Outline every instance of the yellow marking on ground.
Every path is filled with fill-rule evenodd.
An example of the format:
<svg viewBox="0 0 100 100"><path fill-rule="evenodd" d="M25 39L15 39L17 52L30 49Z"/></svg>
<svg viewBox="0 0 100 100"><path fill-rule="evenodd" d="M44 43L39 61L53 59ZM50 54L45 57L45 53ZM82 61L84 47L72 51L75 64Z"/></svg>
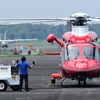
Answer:
<svg viewBox="0 0 100 100"><path fill-rule="evenodd" d="M56 84L51 83L50 86L54 86Z"/></svg>

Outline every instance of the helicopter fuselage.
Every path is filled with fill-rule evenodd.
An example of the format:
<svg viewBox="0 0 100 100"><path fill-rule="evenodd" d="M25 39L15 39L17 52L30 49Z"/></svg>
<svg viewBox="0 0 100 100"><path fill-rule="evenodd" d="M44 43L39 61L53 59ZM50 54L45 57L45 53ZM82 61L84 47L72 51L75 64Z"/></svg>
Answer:
<svg viewBox="0 0 100 100"><path fill-rule="evenodd" d="M94 31L90 31L88 26L87 23L89 21L97 21L100 19L90 17L86 14L82 13L77 13L75 14L74 14L68 19L67 20L68 25L72 27L71 31L65 32L62 37L63 37L63 40L61 40L54 35L56 34L52 34L48 35L47 40L49 43L53 43L51 42L56 41L61 47L61 52L48 52L42 51L46 54L53 55L60 55L60 73L55 73L51 75L51 84L55 84L55 79L63 79L63 83L64 79L69 78L73 80L77 80L78 81L78 85L80 85L80 81L84 81L84 85L86 85L86 82L87 78L91 79L100 76L100 49L99 45L97 41L98 39L98 35Z"/></svg>
<svg viewBox="0 0 100 100"><path fill-rule="evenodd" d="M73 80L78 80L79 85L81 80L85 82L87 78L91 79L100 76L100 56L100 52L99 45L97 41L97 35L96 33L92 31L88 31L86 28L88 27L86 26L79 26L74 28L73 29L73 30L69 32L65 32L63 36L63 40L61 40L54 35L55 34L51 34L47 37L47 41L50 42L56 41L62 48L61 52L60 53L56 53L56 52L51 53L51 55L58 54L60 54L61 64L60 63L60 68L61 70L59 74L57 73L55 73L51 75L52 79L52 82L54 82L54 80L60 78L60 79L65 78L69 78ZM82 31L83 36L79 34L78 36L79 31L81 33ZM49 52L48 54L50 54Z"/></svg>
<svg viewBox="0 0 100 100"><path fill-rule="evenodd" d="M83 81L87 79L85 78L90 78L99 77L100 75L100 62L99 64L100 60L99 47L97 43L93 42L89 42L87 43L66 43L64 47L62 49L61 56L60 54L61 60L61 65L60 63L61 67L60 65L61 71L61 76L64 77L78 80L82 80L82 77L84 77L83 80ZM81 78L79 78L80 76Z"/></svg>

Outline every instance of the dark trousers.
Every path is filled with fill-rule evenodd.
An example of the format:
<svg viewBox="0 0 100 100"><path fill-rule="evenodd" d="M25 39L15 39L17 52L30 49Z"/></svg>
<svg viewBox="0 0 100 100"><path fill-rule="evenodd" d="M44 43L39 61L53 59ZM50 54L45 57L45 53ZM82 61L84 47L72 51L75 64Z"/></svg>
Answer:
<svg viewBox="0 0 100 100"><path fill-rule="evenodd" d="M27 92L28 88L28 75L20 75L20 91L22 91L23 84L23 80L25 80L25 89Z"/></svg>

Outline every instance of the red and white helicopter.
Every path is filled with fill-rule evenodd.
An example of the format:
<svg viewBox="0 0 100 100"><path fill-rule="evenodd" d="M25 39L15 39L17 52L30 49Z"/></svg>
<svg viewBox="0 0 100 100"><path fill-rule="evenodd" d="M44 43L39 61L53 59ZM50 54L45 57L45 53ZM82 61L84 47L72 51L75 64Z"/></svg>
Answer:
<svg viewBox="0 0 100 100"><path fill-rule="evenodd" d="M100 21L100 18L97 18L91 17L88 15L84 13L76 13L74 14L68 18L32 18L31 19L25 18L14 18L9 19L5 18L0 19L1 20L31 20L29 21L38 20L44 20L44 22L61 21L67 21L68 25L72 27L72 30L63 34L63 40L61 40L54 35L56 34L51 34L47 37L47 41L50 43L53 43L51 42L56 41L61 47L61 52L47 52L43 50L44 53L48 55L60 55L60 61L61 59L60 68L60 73L55 73L51 75L51 84L54 85L55 85L56 81L56 79L62 79L61 86L66 78L69 78L73 80L77 80L80 87L81 81L83 81L85 86L86 84L86 80L89 79L98 78L100 75L100 48L98 42L97 43L98 36L95 32L91 31L89 31L89 27L87 23L87 22L92 21ZM39 23L40 22L35 22L35 23ZM21 23L17 23L18 24L23 24ZM12 24L16 24L16 23L12 23ZM26 23L32 23L30 22L29 22ZM9 22L8 25L10 25Z"/></svg>
<svg viewBox="0 0 100 100"><path fill-rule="evenodd" d="M98 37L96 33L92 31L89 31L89 28L87 24L88 21L100 21L100 19L99 18L95 18L91 17L84 13L77 13L75 14L74 14L69 18L65 19L68 21L67 22L72 28L72 30L63 34L63 40L61 40L54 35L56 34L51 34L47 37L47 41L51 43L51 42L56 41L62 48L61 52L46 52L43 50L44 53L50 55L60 55L61 64L60 65L60 73L55 73L51 75L51 84L54 85L55 85L56 79L62 79L61 86L66 78L69 78L73 80L77 80L80 87L81 81L83 81L85 87L86 83L86 80L89 79L98 78L100 75L100 50L99 45L97 41ZM64 19L62 19L62 20L66 20Z"/></svg>

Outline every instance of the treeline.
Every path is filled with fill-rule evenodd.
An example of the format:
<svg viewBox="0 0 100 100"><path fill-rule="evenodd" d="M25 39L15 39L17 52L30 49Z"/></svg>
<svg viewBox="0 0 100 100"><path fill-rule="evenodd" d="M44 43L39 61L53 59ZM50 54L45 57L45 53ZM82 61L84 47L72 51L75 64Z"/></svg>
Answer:
<svg viewBox="0 0 100 100"><path fill-rule="evenodd" d="M72 29L66 24L66 25L61 24L57 25L51 24L53 25L45 24L23 24L21 25L13 25L5 26L1 25L0 28L0 35L1 39L4 39L4 33L6 33L6 39L31 39L36 38L40 40L45 40L50 33L55 33L57 37L62 38L63 33ZM89 27L89 28L91 31L95 31L98 35L100 38L100 24L91 24Z"/></svg>

